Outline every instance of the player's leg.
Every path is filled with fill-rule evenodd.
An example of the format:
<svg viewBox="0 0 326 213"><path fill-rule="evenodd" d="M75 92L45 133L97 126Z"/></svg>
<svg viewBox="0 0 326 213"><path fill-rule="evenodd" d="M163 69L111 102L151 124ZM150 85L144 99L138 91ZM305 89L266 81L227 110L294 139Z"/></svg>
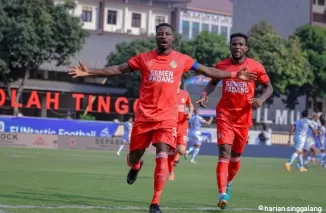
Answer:
<svg viewBox="0 0 326 213"><path fill-rule="evenodd" d="M233 128L235 136L234 142L231 151L231 155L229 164L228 169L228 175L227 194L229 201L231 197L231 186L232 182L238 173L238 172L240 168L240 158L244 150L247 143L248 134L249 132L249 128L245 127L246 128Z"/></svg>
<svg viewBox="0 0 326 213"><path fill-rule="evenodd" d="M130 148L129 152L127 156L127 164L131 167L127 176L127 183L129 184L133 184L136 180L138 176L138 174L141 169L143 164L143 160L141 159L145 152L146 148L150 145L152 137L151 127L149 128L144 123L140 124L137 124L136 121L132 130L130 144ZM148 131L144 130L147 127Z"/></svg>
<svg viewBox="0 0 326 213"><path fill-rule="evenodd" d="M308 166L308 165L311 160L311 148L313 145L313 140L311 139L307 139L305 143L304 148L306 154L304 156L304 166Z"/></svg>
<svg viewBox="0 0 326 213"><path fill-rule="evenodd" d="M176 148L175 138L176 136L176 123L171 121L161 122L161 128L159 128L153 132L153 140L152 144L156 147L156 165L154 173L154 193L150 207L150 212L155 213L162 213L159 207L161 195L163 191L165 185L169 170L168 169L168 153L171 148Z"/></svg>
<svg viewBox="0 0 326 213"><path fill-rule="evenodd" d="M120 156L120 154L124 147L126 143L130 143L128 142L130 141L124 138L122 139L122 143L119 148L116 154L119 156Z"/></svg>
<svg viewBox="0 0 326 213"><path fill-rule="evenodd" d="M311 150L311 159L312 165L316 165L316 158L317 150L315 146L316 145L312 145Z"/></svg>
<svg viewBox="0 0 326 213"><path fill-rule="evenodd" d="M320 142L320 164L321 166L324 165L325 159L325 149L324 142Z"/></svg>
<svg viewBox="0 0 326 213"><path fill-rule="evenodd" d="M235 136L230 124L224 121L220 120L221 121L217 121L217 132L218 142L219 152L219 156L216 168L216 175L218 188L219 196L218 206L222 209L225 209L227 206L227 202L228 200L227 193L228 171L229 165L232 146Z"/></svg>
<svg viewBox="0 0 326 213"><path fill-rule="evenodd" d="M177 144L177 146L174 161L175 159L175 163L179 163L179 157L186 154L186 150L187 146L188 136L187 138L188 133L187 129L183 131L182 130L178 131Z"/></svg>
<svg viewBox="0 0 326 213"><path fill-rule="evenodd" d="M294 161L298 158L300 154L304 144L304 141L299 139L300 138L294 138L295 150L295 151L291 156L288 162L285 163L284 166L287 171L291 171L291 166Z"/></svg>
<svg viewBox="0 0 326 213"><path fill-rule="evenodd" d="M170 150L168 154L168 161L169 175L168 180L174 180L174 167L175 161L174 161L176 150L177 149L170 148Z"/></svg>
<svg viewBox="0 0 326 213"><path fill-rule="evenodd" d="M200 146L202 145L202 141L201 132L197 131L194 136L194 146L195 148L190 162L192 163L196 163L196 160L195 162L197 155L198 155L200 150Z"/></svg>
<svg viewBox="0 0 326 213"><path fill-rule="evenodd" d="M285 168L288 172L289 171L291 170L291 166L295 159L297 158L299 162L298 165L298 169L299 167L300 172L304 172L308 171L304 168L303 163L303 154L302 154L305 143L305 140L303 139L296 139L296 137L294 141L295 143L295 151L292 155L290 159L286 164L285 162Z"/></svg>

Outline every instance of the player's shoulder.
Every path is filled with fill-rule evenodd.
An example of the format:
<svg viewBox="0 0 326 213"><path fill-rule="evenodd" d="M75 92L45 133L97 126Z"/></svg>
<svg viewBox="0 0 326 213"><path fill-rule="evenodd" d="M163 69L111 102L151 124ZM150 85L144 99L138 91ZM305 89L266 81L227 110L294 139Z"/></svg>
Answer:
<svg viewBox="0 0 326 213"><path fill-rule="evenodd" d="M151 50L149 51L141 52L136 55L138 57L142 58L146 58L153 57L155 54L155 50Z"/></svg>
<svg viewBox="0 0 326 213"><path fill-rule="evenodd" d="M228 66L232 64L231 58L228 58L224 59L220 61L215 64L215 67Z"/></svg>
<svg viewBox="0 0 326 213"><path fill-rule="evenodd" d="M180 89L181 93L184 95L189 95L189 92L186 90Z"/></svg>
<svg viewBox="0 0 326 213"><path fill-rule="evenodd" d="M264 68L264 66L258 61L252 58L247 58L247 64L250 66L252 66L256 68Z"/></svg>
<svg viewBox="0 0 326 213"><path fill-rule="evenodd" d="M192 57L186 54L173 50L172 54L170 55L174 58L184 60L184 59L188 59L192 58Z"/></svg>

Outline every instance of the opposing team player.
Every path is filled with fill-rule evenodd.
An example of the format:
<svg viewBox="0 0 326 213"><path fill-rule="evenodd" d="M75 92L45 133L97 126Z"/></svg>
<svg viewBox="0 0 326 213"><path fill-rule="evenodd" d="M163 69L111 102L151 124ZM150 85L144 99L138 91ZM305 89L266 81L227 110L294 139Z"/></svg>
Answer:
<svg viewBox="0 0 326 213"><path fill-rule="evenodd" d="M306 141L304 147L303 153L304 159L304 166L306 166L306 168L311 160L314 165L315 163L315 158L317 151L315 146L316 142L316 138L319 136L318 127L318 121L320 117L320 113L318 113L314 112L312 115L312 119L310 120L311 122L312 128L309 128L307 135Z"/></svg>
<svg viewBox="0 0 326 213"><path fill-rule="evenodd" d="M321 166L325 165L325 144L326 136L325 138L326 134L326 127L325 125L326 123L324 119L322 119L321 122L321 124L319 128L319 136L317 140L318 142L318 147L320 151L320 164Z"/></svg>
<svg viewBox="0 0 326 213"><path fill-rule="evenodd" d="M178 111L178 118L177 131L176 144L177 146L176 150L171 149L169 155L169 175L168 179L170 180L174 180L175 179L174 170L175 163L178 162L179 156L185 154L187 145L188 127L188 121L192 116L194 108L192 103L190 97L189 93L185 90L180 89L181 83L180 81L179 88L177 93ZM189 113L187 112L187 108L189 108Z"/></svg>
<svg viewBox="0 0 326 213"><path fill-rule="evenodd" d="M186 160L188 155L189 154L193 151L192 157L190 161L192 163L196 163L196 158L200 151L200 147L201 147L203 141L202 136L200 129L203 123L204 124L210 125L212 123L213 119L211 116L209 120L205 120L202 116L199 115L199 111L198 110L194 110L194 117L193 115L189 122L190 123L190 127L189 140L193 145L187 150L185 155L184 156Z"/></svg>
<svg viewBox="0 0 326 213"><path fill-rule="evenodd" d="M161 196L168 174L168 153L171 148L176 148L175 142L177 123L177 106L176 99L178 87L183 73L192 70L199 74L215 78L226 78L248 80L254 80L258 77L256 73L248 72L243 68L235 69L234 72L227 72L205 66L200 64L187 55L177 52L172 49L172 44L174 40L174 32L171 25L164 23L157 26L156 31L156 35L157 49L150 51L141 53L133 57L126 62L120 65L111 66L96 70L89 70L82 62L78 66L70 67L73 69L69 72L73 77L96 76L113 76L131 72L140 71L141 77L141 84L139 96L139 101L136 107L135 118L131 134L130 151L127 157L127 164L131 167L127 176L127 184L134 184L144 163L142 157L151 143L156 147L156 164L154 174L154 194L149 208L150 212L157 213L161 212L159 205Z"/></svg>
<svg viewBox="0 0 326 213"><path fill-rule="evenodd" d="M308 118L308 113L307 111L303 111L301 115L301 119L297 120L291 127L289 134L289 139L288 143L290 146L291 142L291 138L294 132L294 137L295 151L292 155L289 161L284 164L284 166L287 171L291 171L291 166L294 161L298 158L299 160L299 168L300 172L306 172L307 170L303 165L303 153L302 153L307 137L307 136L309 129L313 128L313 126L311 122Z"/></svg>
<svg viewBox="0 0 326 213"><path fill-rule="evenodd" d="M132 127L133 119L131 116L128 120L129 121L124 122L124 132L122 140L122 144L121 144L117 153L118 156L120 156L120 153L123 149L126 143L130 144L130 139Z"/></svg>
<svg viewBox="0 0 326 213"><path fill-rule="evenodd" d="M272 95L273 88L263 66L258 62L245 56L248 50L247 43L248 37L241 33L231 34L230 41L230 48L232 57L221 61L216 64L216 68L231 72L245 67L252 72L257 73L259 82L265 86L264 93L258 98L254 98L255 86L255 82L245 82L240 80L228 79L223 80L222 91L222 96L216 109L217 125L217 132L219 151L219 158L216 169L216 176L218 185L219 197L218 206L225 209L230 198L231 187L231 183L240 168L240 157L243 152L245 147L249 129L252 124L252 107L258 108ZM198 102L203 107L205 107L204 102L207 101L207 97L215 88L220 79L213 78L207 85Z"/></svg>

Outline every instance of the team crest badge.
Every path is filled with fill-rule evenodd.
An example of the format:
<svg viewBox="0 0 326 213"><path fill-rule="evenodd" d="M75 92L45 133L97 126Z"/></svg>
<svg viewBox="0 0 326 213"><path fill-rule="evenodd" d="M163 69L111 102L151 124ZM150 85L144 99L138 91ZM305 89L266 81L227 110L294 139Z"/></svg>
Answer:
<svg viewBox="0 0 326 213"><path fill-rule="evenodd" d="M177 64L174 60L170 62L170 67L174 69L177 67Z"/></svg>
<svg viewBox="0 0 326 213"><path fill-rule="evenodd" d="M185 103L185 99L183 97L181 100L182 103Z"/></svg>

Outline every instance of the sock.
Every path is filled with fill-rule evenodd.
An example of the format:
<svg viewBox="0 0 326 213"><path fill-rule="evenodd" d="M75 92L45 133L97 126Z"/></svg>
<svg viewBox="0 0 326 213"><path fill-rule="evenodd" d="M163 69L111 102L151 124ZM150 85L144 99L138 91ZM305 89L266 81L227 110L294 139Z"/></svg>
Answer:
<svg viewBox="0 0 326 213"><path fill-rule="evenodd" d="M168 156L168 162L169 174L175 173L174 172L174 153L175 155L174 151L175 152L174 150L170 150L170 152Z"/></svg>
<svg viewBox="0 0 326 213"><path fill-rule="evenodd" d="M174 157L174 161L178 161L180 156L180 154L179 153L175 153Z"/></svg>
<svg viewBox="0 0 326 213"><path fill-rule="evenodd" d="M303 155L301 154L300 153L298 157L299 159L300 167L303 167Z"/></svg>
<svg viewBox="0 0 326 213"><path fill-rule="evenodd" d="M137 161L139 162L135 164L131 164L129 161L129 153L126 158L128 166L130 167L134 170L138 171L140 169L141 165L140 166L140 161Z"/></svg>
<svg viewBox="0 0 326 213"><path fill-rule="evenodd" d="M218 190L220 194L220 196L224 194L226 194L226 189L228 178L228 173L229 159L221 158L219 158L216 169L216 175L218 187Z"/></svg>
<svg viewBox="0 0 326 213"><path fill-rule="evenodd" d="M122 144L122 146L121 144L117 153L120 153L124 147L124 144Z"/></svg>
<svg viewBox="0 0 326 213"><path fill-rule="evenodd" d="M294 152L291 157L288 163L291 165L293 162L298 156L299 155L295 152Z"/></svg>
<svg viewBox="0 0 326 213"><path fill-rule="evenodd" d="M192 147L189 148L187 152L188 154L192 152L194 149L193 145Z"/></svg>
<svg viewBox="0 0 326 213"><path fill-rule="evenodd" d="M195 159L198 154L200 150L199 148L195 148L194 153L193 151L192 159L190 160L195 160Z"/></svg>
<svg viewBox="0 0 326 213"><path fill-rule="evenodd" d="M156 155L156 165L154 175L154 193L153 198L151 204L158 204L159 206L161 194L163 190L166 180L166 178L168 174L168 154L164 152L161 152Z"/></svg>
<svg viewBox="0 0 326 213"><path fill-rule="evenodd" d="M239 170L240 166L240 157L231 157L228 168L228 184L231 184L232 181L236 175Z"/></svg>
<svg viewBox="0 0 326 213"><path fill-rule="evenodd" d="M320 158L321 161L324 161L325 155L324 151L323 153L319 154L321 155Z"/></svg>

